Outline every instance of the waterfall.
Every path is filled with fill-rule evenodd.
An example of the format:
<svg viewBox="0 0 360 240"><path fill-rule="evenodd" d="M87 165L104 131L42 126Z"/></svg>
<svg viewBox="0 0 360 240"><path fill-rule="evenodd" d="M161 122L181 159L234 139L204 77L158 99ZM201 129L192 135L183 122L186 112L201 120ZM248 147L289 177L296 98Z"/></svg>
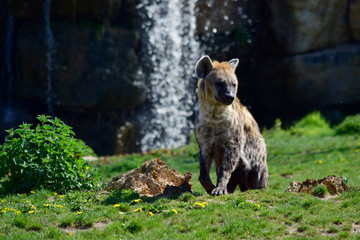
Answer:
<svg viewBox="0 0 360 240"><path fill-rule="evenodd" d="M52 117L53 115L53 111L51 103L52 81L51 75L52 69L52 52L54 44L54 40L52 31L50 25L50 16L51 4L51 0L45 0L43 4L44 19L45 25L45 44L47 49L46 54L46 71L47 69L46 78L47 82L46 99L46 103L48 112Z"/></svg>
<svg viewBox="0 0 360 240"><path fill-rule="evenodd" d="M143 114L140 120L142 137L141 142L141 149L145 150L161 148L171 148L180 146L186 144L192 125L190 118L193 114L193 108L195 100L195 93L196 79L194 73L194 66L199 55L199 44L195 39L196 20L194 11L196 1L192 0L157 0L155 1L144 1L137 7L144 8L150 21L144 22L142 26L149 38L146 48L147 59L151 62L152 68L148 78L148 86L147 99L151 106L148 114Z"/></svg>
<svg viewBox="0 0 360 240"><path fill-rule="evenodd" d="M7 105L5 109L4 116L3 118L4 122L9 123L13 122L14 118L14 116L12 108L12 97L11 95L12 91L13 79L13 75L11 63L12 59L12 53L13 45L12 47L13 42L12 37L13 35L14 21L13 17L10 13L8 16L5 42L4 61L5 68L5 72L4 76L7 76Z"/></svg>

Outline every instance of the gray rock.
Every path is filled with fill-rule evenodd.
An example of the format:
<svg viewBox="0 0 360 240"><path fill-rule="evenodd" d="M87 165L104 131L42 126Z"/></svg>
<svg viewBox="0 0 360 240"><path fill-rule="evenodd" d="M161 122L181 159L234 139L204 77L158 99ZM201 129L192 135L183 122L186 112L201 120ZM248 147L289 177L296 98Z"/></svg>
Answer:
<svg viewBox="0 0 360 240"><path fill-rule="evenodd" d="M271 16L270 25L277 39L284 47L287 54L294 54L307 52L325 48L337 44L346 42L350 37L348 30L346 13L347 1L341 0L291 0L266 0L271 12Z"/></svg>

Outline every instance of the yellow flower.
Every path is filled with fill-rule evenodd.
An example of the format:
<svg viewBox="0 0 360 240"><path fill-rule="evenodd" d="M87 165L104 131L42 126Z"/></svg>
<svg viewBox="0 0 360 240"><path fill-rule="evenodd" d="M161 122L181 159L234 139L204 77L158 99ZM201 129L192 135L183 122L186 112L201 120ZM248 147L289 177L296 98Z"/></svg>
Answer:
<svg viewBox="0 0 360 240"><path fill-rule="evenodd" d="M342 158L340 158L340 162L343 162L345 160Z"/></svg>
<svg viewBox="0 0 360 240"><path fill-rule="evenodd" d="M64 206L62 205L55 205L60 208L64 208Z"/></svg>
<svg viewBox="0 0 360 240"><path fill-rule="evenodd" d="M30 191L30 193L35 194L35 191Z"/></svg>
<svg viewBox="0 0 360 240"><path fill-rule="evenodd" d="M176 214L178 213L178 211L174 209L171 210Z"/></svg>
<svg viewBox="0 0 360 240"><path fill-rule="evenodd" d="M31 214L35 212L34 210L31 210L27 213L31 213Z"/></svg>
<svg viewBox="0 0 360 240"><path fill-rule="evenodd" d="M197 202L193 205L197 206L201 206L199 207L203 208L205 207L205 204L203 203Z"/></svg>
<svg viewBox="0 0 360 240"><path fill-rule="evenodd" d="M154 214L150 211L149 210L148 215L153 216Z"/></svg>
<svg viewBox="0 0 360 240"><path fill-rule="evenodd" d="M26 201L26 203L30 203L30 201Z"/></svg>
<svg viewBox="0 0 360 240"><path fill-rule="evenodd" d="M66 196L64 195L59 195L59 198L64 198Z"/></svg>
<svg viewBox="0 0 360 240"><path fill-rule="evenodd" d="M137 208L139 209L135 209L134 212L138 212L141 211L142 212L143 211L142 208Z"/></svg>
<svg viewBox="0 0 360 240"><path fill-rule="evenodd" d="M54 195L57 195L56 191L55 193L54 191Z"/></svg>
<svg viewBox="0 0 360 240"><path fill-rule="evenodd" d="M143 201L140 199L136 199L131 202L133 202L137 203Z"/></svg>
<svg viewBox="0 0 360 240"><path fill-rule="evenodd" d="M50 204L46 204L43 206L48 207L50 206Z"/></svg>
<svg viewBox="0 0 360 240"><path fill-rule="evenodd" d="M85 167L85 170L89 170L89 167Z"/></svg>
<svg viewBox="0 0 360 240"><path fill-rule="evenodd" d="M67 232L66 235L68 236L72 236L72 233L71 232Z"/></svg>
<svg viewBox="0 0 360 240"><path fill-rule="evenodd" d="M114 205L112 206L114 207L120 207L120 204L116 204Z"/></svg>
<svg viewBox="0 0 360 240"><path fill-rule="evenodd" d="M319 159L318 164L322 164L323 162L324 161L320 160Z"/></svg>
<svg viewBox="0 0 360 240"><path fill-rule="evenodd" d="M7 212L4 208L1 212L3 213Z"/></svg>
<svg viewBox="0 0 360 240"><path fill-rule="evenodd" d="M2 200L1 203L4 203L5 201L6 200Z"/></svg>
<svg viewBox="0 0 360 240"><path fill-rule="evenodd" d="M79 215L83 213L83 212L80 211L75 214L78 215Z"/></svg>
<svg viewBox="0 0 360 240"><path fill-rule="evenodd" d="M18 216L21 212L22 211L16 211L16 213Z"/></svg>
<svg viewBox="0 0 360 240"><path fill-rule="evenodd" d="M359 152L359 149L355 149L355 152Z"/></svg>

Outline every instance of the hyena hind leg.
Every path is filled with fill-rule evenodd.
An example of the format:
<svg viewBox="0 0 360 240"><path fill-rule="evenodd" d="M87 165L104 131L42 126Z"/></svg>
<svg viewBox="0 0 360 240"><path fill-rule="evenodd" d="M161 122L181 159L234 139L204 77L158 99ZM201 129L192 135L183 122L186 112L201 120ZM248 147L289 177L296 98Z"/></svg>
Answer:
<svg viewBox="0 0 360 240"><path fill-rule="evenodd" d="M267 166L263 166L263 167L258 166L256 167L255 167L249 171L247 177L246 186L250 189L261 189L266 188L268 176L268 171Z"/></svg>
<svg viewBox="0 0 360 240"><path fill-rule="evenodd" d="M237 167L233 173L232 174L227 186L227 189L228 193L233 193L236 189L236 188L239 184L241 192L242 191L246 191L247 189L246 182L246 178L247 172L240 167Z"/></svg>

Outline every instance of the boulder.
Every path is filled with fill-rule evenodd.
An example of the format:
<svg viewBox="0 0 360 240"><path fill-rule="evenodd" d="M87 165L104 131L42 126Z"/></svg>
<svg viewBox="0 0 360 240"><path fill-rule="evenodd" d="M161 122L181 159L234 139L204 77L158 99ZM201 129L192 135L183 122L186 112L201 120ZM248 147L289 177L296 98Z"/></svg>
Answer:
<svg viewBox="0 0 360 240"><path fill-rule="evenodd" d="M324 48L341 43L346 42L350 37L347 24L347 1L341 0L291 0L266 0L270 13L270 26L280 44L284 47L286 54L294 54L312 51Z"/></svg>
<svg viewBox="0 0 360 240"><path fill-rule="evenodd" d="M360 0L348 0L350 1L349 10L349 21L350 29L352 33L352 35L356 40L360 41Z"/></svg>
<svg viewBox="0 0 360 240"><path fill-rule="evenodd" d="M334 195L339 194L343 192L348 191L349 189L347 185L341 177L336 177L335 175L331 175L322 179L316 180L312 178L308 178L306 181L300 182L302 181L297 181L291 182L289 186L285 192L301 192L310 194L313 192L314 188L321 185L325 186L329 193L329 194Z"/></svg>
<svg viewBox="0 0 360 240"><path fill-rule="evenodd" d="M106 110L115 109L128 109L143 104L146 98L145 89L137 75L138 61L135 50L138 39L136 32L121 28L113 28L98 24L87 26L62 23L53 25L52 30L55 42L54 47L51 51L52 64L51 69L51 78L52 88L51 92L52 104L56 106L77 111L89 110L94 111L98 109ZM23 24L18 30L15 47L17 54L17 68L14 94L18 99L37 100L42 101L46 98L47 80L46 58L47 50L44 46L45 41L42 24ZM93 30L98 27L98 32Z"/></svg>
<svg viewBox="0 0 360 240"><path fill-rule="evenodd" d="M155 197L155 196L164 197L181 194L181 193L190 192L192 193L192 183L189 182L192 176L193 175L189 172L184 175L182 175L177 171L168 167L162 160L157 158L148 161L138 168L129 171L118 176L113 178L107 185L104 190L108 191L117 190L130 189L140 194L140 196Z"/></svg>
<svg viewBox="0 0 360 240"><path fill-rule="evenodd" d="M298 103L316 108L347 106L360 106L360 84L359 80L360 72L360 45L354 44L346 44L310 53L302 54L282 59L287 71L284 81L285 85L288 86L288 92L293 101L297 101Z"/></svg>

